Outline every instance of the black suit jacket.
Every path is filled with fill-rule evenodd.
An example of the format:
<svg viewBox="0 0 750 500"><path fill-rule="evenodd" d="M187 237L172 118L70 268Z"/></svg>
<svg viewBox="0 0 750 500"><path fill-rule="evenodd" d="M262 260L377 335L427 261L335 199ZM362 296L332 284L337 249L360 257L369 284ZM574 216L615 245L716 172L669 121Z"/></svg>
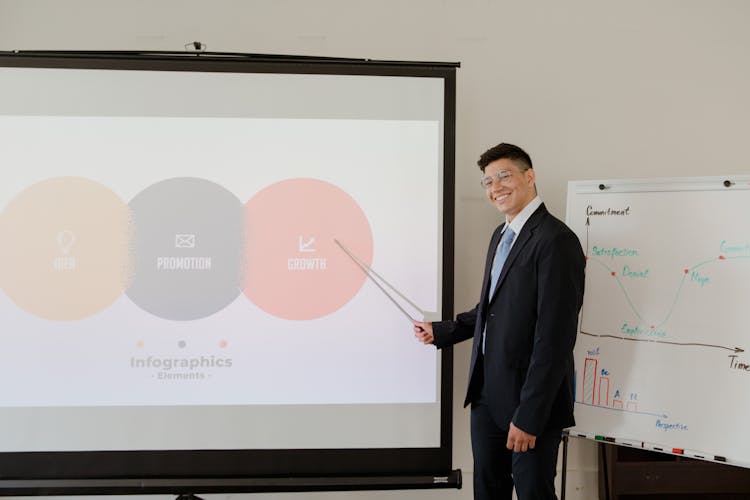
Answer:
<svg viewBox="0 0 750 500"><path fill-rule="evenodd" d="M529 218L518 235L504 265L493 296L489 297L490 271L504 224L496 229L489 245L480 299L475 309L458 315L455 321L435 322L432 327L437 348L474 338L465 406L477 399L483 382L486 403L498 425L507 430L511 421L520 429L538 437L545 429L560 429L574 425L574 369L573 352L583 295L585 259L577 236L562 222L550 214L543 204ZM486 321L485 354L481 358L482 336Z"/></svg>

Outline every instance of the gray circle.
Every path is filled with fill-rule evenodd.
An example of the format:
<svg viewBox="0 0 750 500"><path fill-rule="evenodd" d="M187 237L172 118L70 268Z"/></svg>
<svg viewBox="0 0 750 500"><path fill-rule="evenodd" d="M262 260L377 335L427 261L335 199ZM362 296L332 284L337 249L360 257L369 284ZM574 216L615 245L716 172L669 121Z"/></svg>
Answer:
<svg viewBox="0 0 750 500"><path fill-rule="evenodd" d="M151 186L140 193L130 202L133 220L133 234L131 250L132 278L127 294L132 301L143 309L159 317L174 320L193 320L214 314L232 302L240 294L241 262L243 239L243 205L236 196L221 186L208 180L184 177L165 180Z"/></svg>

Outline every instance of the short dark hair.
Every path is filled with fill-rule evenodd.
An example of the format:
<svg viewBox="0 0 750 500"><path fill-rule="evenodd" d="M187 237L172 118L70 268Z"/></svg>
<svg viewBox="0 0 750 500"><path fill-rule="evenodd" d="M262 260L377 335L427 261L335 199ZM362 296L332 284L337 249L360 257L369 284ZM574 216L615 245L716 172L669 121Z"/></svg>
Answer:
<svg viewBox="0 0 750 500"><path fill-rule="evenodd" d="M506 143L500 143L483 153L477 163L483 173L487 165L497 160L504 159L508 159L512 161L523 171L533 168L532 162L530 157L524 150L517 146Z"/></svg>

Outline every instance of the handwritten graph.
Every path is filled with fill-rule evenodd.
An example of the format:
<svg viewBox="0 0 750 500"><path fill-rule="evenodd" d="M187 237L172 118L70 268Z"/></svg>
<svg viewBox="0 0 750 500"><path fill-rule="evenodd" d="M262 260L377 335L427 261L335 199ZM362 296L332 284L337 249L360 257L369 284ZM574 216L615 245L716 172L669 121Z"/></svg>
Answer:
<svg viewBox="0 0 750 500"><path fill-rule="evenodd" d="M693 450L694 456L750 466L750 437L746 437L744 417L750 409L750 384L750 330L747 318L747 305L750 298L750 219L743 214L750 213L750 178L736 177L725 177L573 182L569 184L567 221L579 237L587 259L586 287L575 354L576 370L576 426L570 433L588 437L605 436L611 441L659 450Z"/></svg>

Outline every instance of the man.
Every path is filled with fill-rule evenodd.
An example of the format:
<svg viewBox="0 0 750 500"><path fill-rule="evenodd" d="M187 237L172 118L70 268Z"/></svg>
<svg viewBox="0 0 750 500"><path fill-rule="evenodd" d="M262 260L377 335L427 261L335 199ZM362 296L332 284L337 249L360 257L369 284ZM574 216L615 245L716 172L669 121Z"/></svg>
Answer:
<svg viewBox="0 0 750 500"><path fill-rule="evenodd" d="M549 213L537 195L534 170L529 155L517 146L503 143L491 148L480 157L478 164L484 175L481 182L491 204L505 215L505 222L495 230L490 242L479 303L473 310L458 315L456 320L432 323L414 322L414 333L420 341L442 348L473 337L473 345L465 406L471 403L471 434L474 463L474 498L480 500L511 499L514 485L519 500L556 498L553 484L562 429L573 425L574 385L573 349L583 294L585 260L578 237L563 223Z"/></svg>

